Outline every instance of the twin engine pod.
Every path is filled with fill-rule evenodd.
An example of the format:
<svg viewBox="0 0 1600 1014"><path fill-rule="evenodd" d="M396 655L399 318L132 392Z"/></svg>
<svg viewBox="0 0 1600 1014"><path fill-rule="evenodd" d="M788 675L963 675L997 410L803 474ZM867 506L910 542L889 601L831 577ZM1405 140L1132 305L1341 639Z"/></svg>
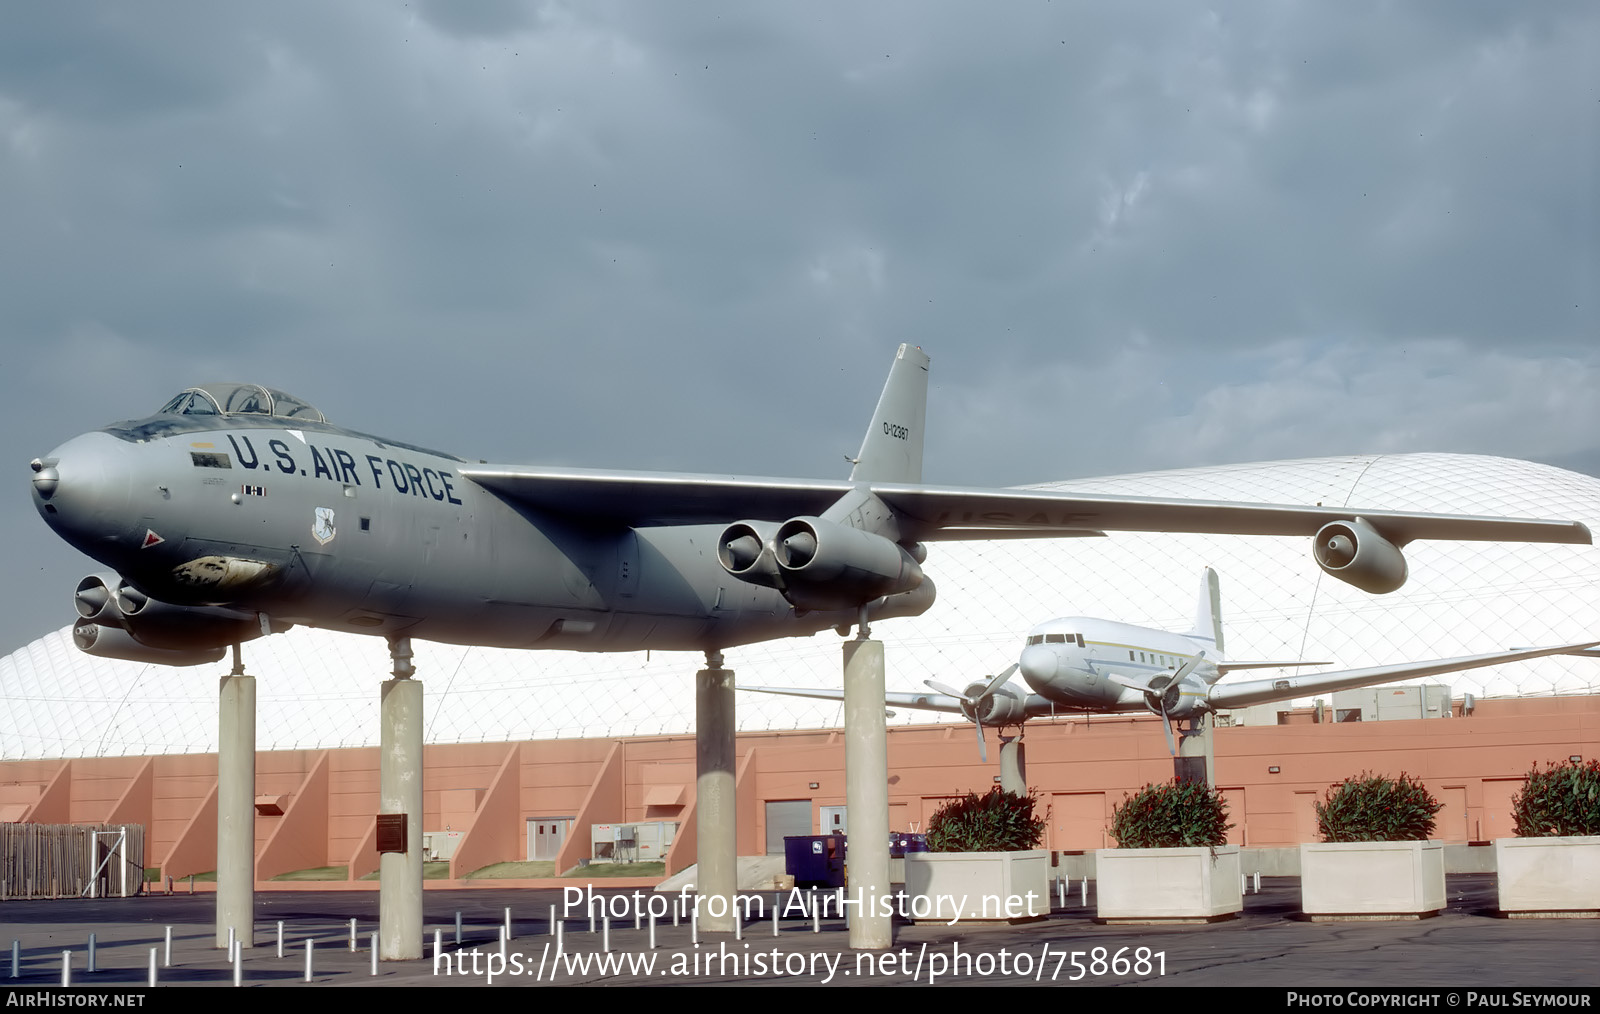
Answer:
<svg viewBox="0 0 1600 1014"><path fill-rule="evenodd" d="M909 549L885 537L814 517L796 517L780 525L761 521L741 521L728 526L718 540L718 560L729 574L747 582L778 589L794 607L812 610L855 609L883 596L892 596L918 589L925 579L919 562L926 557L920 542Z"/></svg>
<svg viewBox="0 0 1600 1014"><path fill-rule="evenodd" d="M266 632L258 614L214 606L179 606L153 599L115 574L93 574L80 581L73 598L79 617L72 635L78 648L94 656L178 666L206 664L220 661L229 645L260 637ZM288 628L274 625L273 632Z"/></svg>
<svg viewBox="0 0 1600 1014"><path fill-rule="evenodd" d="M1407 580L1408 570L1403 553L1362 518L1347 521L1336 521L1323 526L1314 537L1313 554L1317 563L1326 573L1370 593L1385 594L1399 589Z"/></svg>

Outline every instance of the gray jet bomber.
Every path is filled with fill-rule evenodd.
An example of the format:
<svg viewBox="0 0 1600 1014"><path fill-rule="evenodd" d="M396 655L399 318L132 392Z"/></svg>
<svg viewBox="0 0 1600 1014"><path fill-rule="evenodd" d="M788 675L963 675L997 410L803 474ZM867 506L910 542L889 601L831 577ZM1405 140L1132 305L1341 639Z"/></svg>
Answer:
<svg viewBox="0 0 1600 1014"><path fill-rule="evenodd" d="M315 408L282 392L243 383L187 388L151 416L77 436L31 464L33 502L55 533L112 571L88 576L77 586L75 642L90 654L183 666L219 661L228 646L299 624L366 634L491 646L612 651L647 649L707 651L924 612L936 596L923 571L927 543L936 540L1099 536L1113 530L1313 536L1312 557L1325 572L1373 593L1393 591L1407 579L1401 547L1416 538L1589 544L1587 528L1570 522L923 485L921 480L928 356L902 344L848 480L810 480L489 465L334 426Z"/></svg>

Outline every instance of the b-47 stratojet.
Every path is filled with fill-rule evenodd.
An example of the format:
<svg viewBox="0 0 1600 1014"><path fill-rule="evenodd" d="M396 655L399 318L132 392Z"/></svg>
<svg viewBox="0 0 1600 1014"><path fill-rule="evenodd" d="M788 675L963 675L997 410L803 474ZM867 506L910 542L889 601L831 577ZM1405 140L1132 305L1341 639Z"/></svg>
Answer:
<svg viewBox="0 0 1600 1014"><path fill-rule="evenodd" d="M1401 547L1415 539L1589 543L1588 530L1568 522L925 485L921 479L928 357L919 349L901 345L848 480L811 480L491 465L331 425L316 408L283 392L246 383L184 389L150 416L77 436L32 463L32 499L59 536L110 569L79 582L75 641L91 654L186 665L218 660L227 646L298 624L369 634L492 646L618 651L646 649L706 651L924 612L936 595L923 570L929 542L952 539L1097 536L1120 530L1313 536L1313 557L1328 573L1375 593L1397 589L1407 576Z"/></svg>
<svg viewBox="0 0 1600 1014"><path fill-rule="evenodd" d="M1222 677L1239 670L1320 666L1328 663L1301 661L1228 661L1224 654L1218 577L1212 568L1202 571L1194 628L1179 634L1100 618L1067 617L1048 620L1030 629L1017 662L998 675L973 681L961 691L934 680L924 681L935 693L887 693L887 705L962 715L976 724L980 750L986 760L983 727L1015 727L1027 720L1051 715L1153 713L1169 720L1167 737L1171 747L1170 720L1191 719L1212 712L1507 663L1548 655L1580 653L1593 643L1518 649L1460 657L1224 683ZM838 701L843 695L836 690L740 686L745 691ZM1020 668L1026 689L1009 681Z"/></svg>

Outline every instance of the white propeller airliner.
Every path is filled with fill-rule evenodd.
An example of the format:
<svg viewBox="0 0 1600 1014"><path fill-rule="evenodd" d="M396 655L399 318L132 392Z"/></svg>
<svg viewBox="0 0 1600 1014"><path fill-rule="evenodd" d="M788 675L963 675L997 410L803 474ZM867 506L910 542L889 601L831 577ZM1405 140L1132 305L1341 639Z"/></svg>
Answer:
<svg viewBox="0 0 1600 1014"><path fill-rule="evenodd" d="M1560 653L1576 653L1595 644L1562 645L1338 671L1223 683L1219 681L1234 670L1324 665L1321 661L1225 661L1217 574L1207 567L1202 574L1194 629L1182 634L1097 618L1069 617L1048 620L1031 629L1018 661L997 676L972 682L963 692L933 680L924 681L937 693L889 693L885 702L892 706L961 714L976 723L981 749L984 726L1015 726L1032 717L1079 713L1108 714L1149 711L1171 720L1194 718L1209 712L1458 671ZM841 691L741 686L741 690L840 701ZM1031 693L1008 680L1019 669Z"/></svg>

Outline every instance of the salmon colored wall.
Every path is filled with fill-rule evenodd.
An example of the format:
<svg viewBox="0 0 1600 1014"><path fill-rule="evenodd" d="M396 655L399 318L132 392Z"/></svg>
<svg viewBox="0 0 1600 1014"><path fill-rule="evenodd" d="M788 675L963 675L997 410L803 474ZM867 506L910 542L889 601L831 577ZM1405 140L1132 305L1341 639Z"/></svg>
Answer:
<svg viewBox="0 0 1600 1014"><path fill-rule="evenodd" d="M1289 714L1291 724L1217 729L1215 780L1230 800L1236 842L1253 846L1293 845L1309 837L1312 805L1332 783L1364 771L1418 776L1444 804L1437 836L1443 840L1486 840L1509 833L1509 801L1532 764L1600 754L1600 696L1482 700L1472 716L1430 720L1312 724L1306 711ZM671 819L682 822L672 864L693 861L694 737L681 736L432 746L425 749L424 830L465 830L474 841L459 867L526 858L528 818L577 816L560 861L564 869L589 854L589 824ZM148 856L177 876L214 868L216 759L202 755L0 763L0 803L25 808L26 820L98 822L141 810L150 813ZM1062 849L1100 847L1115 804L1147 782L1170 779L1172 766L1158 719L1148 715L1031 722L1026 733L1027 776L1050 811L1048 847ZM260 753L257 764L257 795L287 796L289 814L257 820L257 838L267 864L340 862L369 853L378 786L377 749ZM740 851L748 855L764 848L766 801L806 799L816 808L845 803L844 748L837 730L740 735L736 748ZM993 785L1000 744L989 730L989 765L981 765L971 725L894 727L889 731L890 803L899 830L922 826L944 799Z"/></svg>

